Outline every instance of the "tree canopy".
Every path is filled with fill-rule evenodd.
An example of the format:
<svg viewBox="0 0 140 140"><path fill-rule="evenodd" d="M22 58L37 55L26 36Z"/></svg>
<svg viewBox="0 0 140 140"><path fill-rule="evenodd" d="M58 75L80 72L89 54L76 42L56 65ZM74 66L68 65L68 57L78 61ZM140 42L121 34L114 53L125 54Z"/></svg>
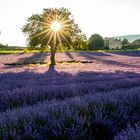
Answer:
<svg viewBox="0 0 140 140"><path fill-rule="evenodd" d="M126 45L129 44L129 40L126 38L125 37L122 41L122 45Z"/></svg>
<svg viewBox="0 0 140 140"><path fill-rule="evenodd" d="M104 47L104 42L102 37L98 34L95 34L91 35L91 36L88 41L88 44L89 50L94 50L103 49Z"/></svg>
<svg viewBox="0 0 140 140"><path fill-rule="evenodd" d="M40 47L43 51L46 47L50 46L51 48L51 57L55 57L55 53L57 48L59 48L60 45L65 47L66 46L70 48L73 47L71 48L77 47L76 44L86 44L86 37L82 32L81 30L75 22L73 17L71 13L68 9L64 8L47 8L49 9L44 9L42 13L40 14L33 14L32 16L28 18L27 23L23 26L22 30L25 34L27 37L27 43L30 48L33 49L37 47ZM60 29L57 30L53 29L52 28L52 24L54 24L54 22L57 22L57 24L60 24Z"/></svg>
<svg viewBox="0 0 140 140"><path fill-rule="evenodd" d="M52 46L55 43L63 44L63 46L69 45L70 46L74 47L73 45L77 43L77 41L83 43L83 41L86 41L86 37L82 32L81 30L75 22L73 17L71 13L68 9L64 8L51 8L47 9L44 9L42 13L43 14L34 14L30 17L28 18L27 23L23 26L22 30L25 34L27 37L27 42L28 46L32 48L32 49L38 46L42 46L40 47L44 49L44 47L48 46ZM51 26L54 21L59 21L62 27L56 34L52 29L51 31ZM55 41L54 43L54 39L55 37Z"/></svg>

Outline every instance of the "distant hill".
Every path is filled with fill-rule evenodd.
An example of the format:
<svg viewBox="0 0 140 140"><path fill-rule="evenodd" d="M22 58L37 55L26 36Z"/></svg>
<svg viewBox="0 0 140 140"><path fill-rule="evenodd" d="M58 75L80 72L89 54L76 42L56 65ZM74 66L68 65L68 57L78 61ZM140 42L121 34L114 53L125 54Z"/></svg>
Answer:
<svg viewBox="0 0 140 140"><path fill-rule="evenodd" d="M140 46L140 39L138 39L134 41L130 44L133 46Z"/></svg>
<svg viewBox="0 0 140 140"><path fill-rule="evenodd" d="M129 42L132 42L138 39L140 39L140 35L126 35L122 36L117 36L112 38L119 39L123 40L125 38L129 40Z"/></svg>

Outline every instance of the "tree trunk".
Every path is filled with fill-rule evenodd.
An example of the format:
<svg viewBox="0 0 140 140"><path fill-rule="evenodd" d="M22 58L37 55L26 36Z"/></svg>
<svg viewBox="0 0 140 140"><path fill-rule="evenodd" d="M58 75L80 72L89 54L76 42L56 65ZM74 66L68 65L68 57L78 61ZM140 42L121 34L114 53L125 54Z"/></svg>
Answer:
<svg viewBox="0 0 140 140"><path fill-rule="evenodd" d="M49 64L53 66L56 65L55 58L56 48L57 47L52 45L51 48L51 56L50 58L51 64Z"/></svg>

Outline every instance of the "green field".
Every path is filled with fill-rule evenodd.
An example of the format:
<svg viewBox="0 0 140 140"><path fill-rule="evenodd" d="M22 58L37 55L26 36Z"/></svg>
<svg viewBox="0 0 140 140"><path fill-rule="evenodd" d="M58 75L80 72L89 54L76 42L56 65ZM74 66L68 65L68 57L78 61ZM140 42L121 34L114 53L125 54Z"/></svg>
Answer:
<svg viewBox="0 0 140 140"><path fill-rule="evenodd" d="M31 51L27 50L27 47L21 47L15 46L12 46L8 47L0 47L0 54L14 54L21 53L36 52L41 52L38 50L33 50ZM140 48L136 48L138 49L128 49L114 50L98 50L88 51L90 50L86 51L81 51L80 49L80 52L119 52L134 51L139 51L140 49ZM66 52L75 52L78 50L66 50ZM48 50L44 51L46 52L50 51ZM61 52L59 49L58 52Z"/></svg>

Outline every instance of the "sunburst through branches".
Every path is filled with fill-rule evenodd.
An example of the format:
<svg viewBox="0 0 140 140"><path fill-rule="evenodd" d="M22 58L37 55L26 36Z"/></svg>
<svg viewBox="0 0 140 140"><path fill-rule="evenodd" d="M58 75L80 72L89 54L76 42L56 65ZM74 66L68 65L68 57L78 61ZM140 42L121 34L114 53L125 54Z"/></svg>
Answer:
<svg viewBox="0 0 140 140"><path fill-rule="evenodd" d="M70 21L68 17L68 15L63 16L61 15L57 16L59 15L53 15L52 17L50 16L45 17L47 18L43 18L43 21L39 22L39 23L42 28L41 32L40 32L33 37L35 37L43 35L43 39L47 39L48 40L47 45L51 44L50 43L50 42L54 44L55 45L57 43L61 44L62 39L63 40L68 43L67 37L71 36L70 35L70 25L71 27Z"/></svg>
<svg viewBox="0 0 140 140"><path fill-rule="evenodd" d="M61 29L61 25L58 21L54 21L51 26L51 29L56 32L60 30Z"/></svg>

